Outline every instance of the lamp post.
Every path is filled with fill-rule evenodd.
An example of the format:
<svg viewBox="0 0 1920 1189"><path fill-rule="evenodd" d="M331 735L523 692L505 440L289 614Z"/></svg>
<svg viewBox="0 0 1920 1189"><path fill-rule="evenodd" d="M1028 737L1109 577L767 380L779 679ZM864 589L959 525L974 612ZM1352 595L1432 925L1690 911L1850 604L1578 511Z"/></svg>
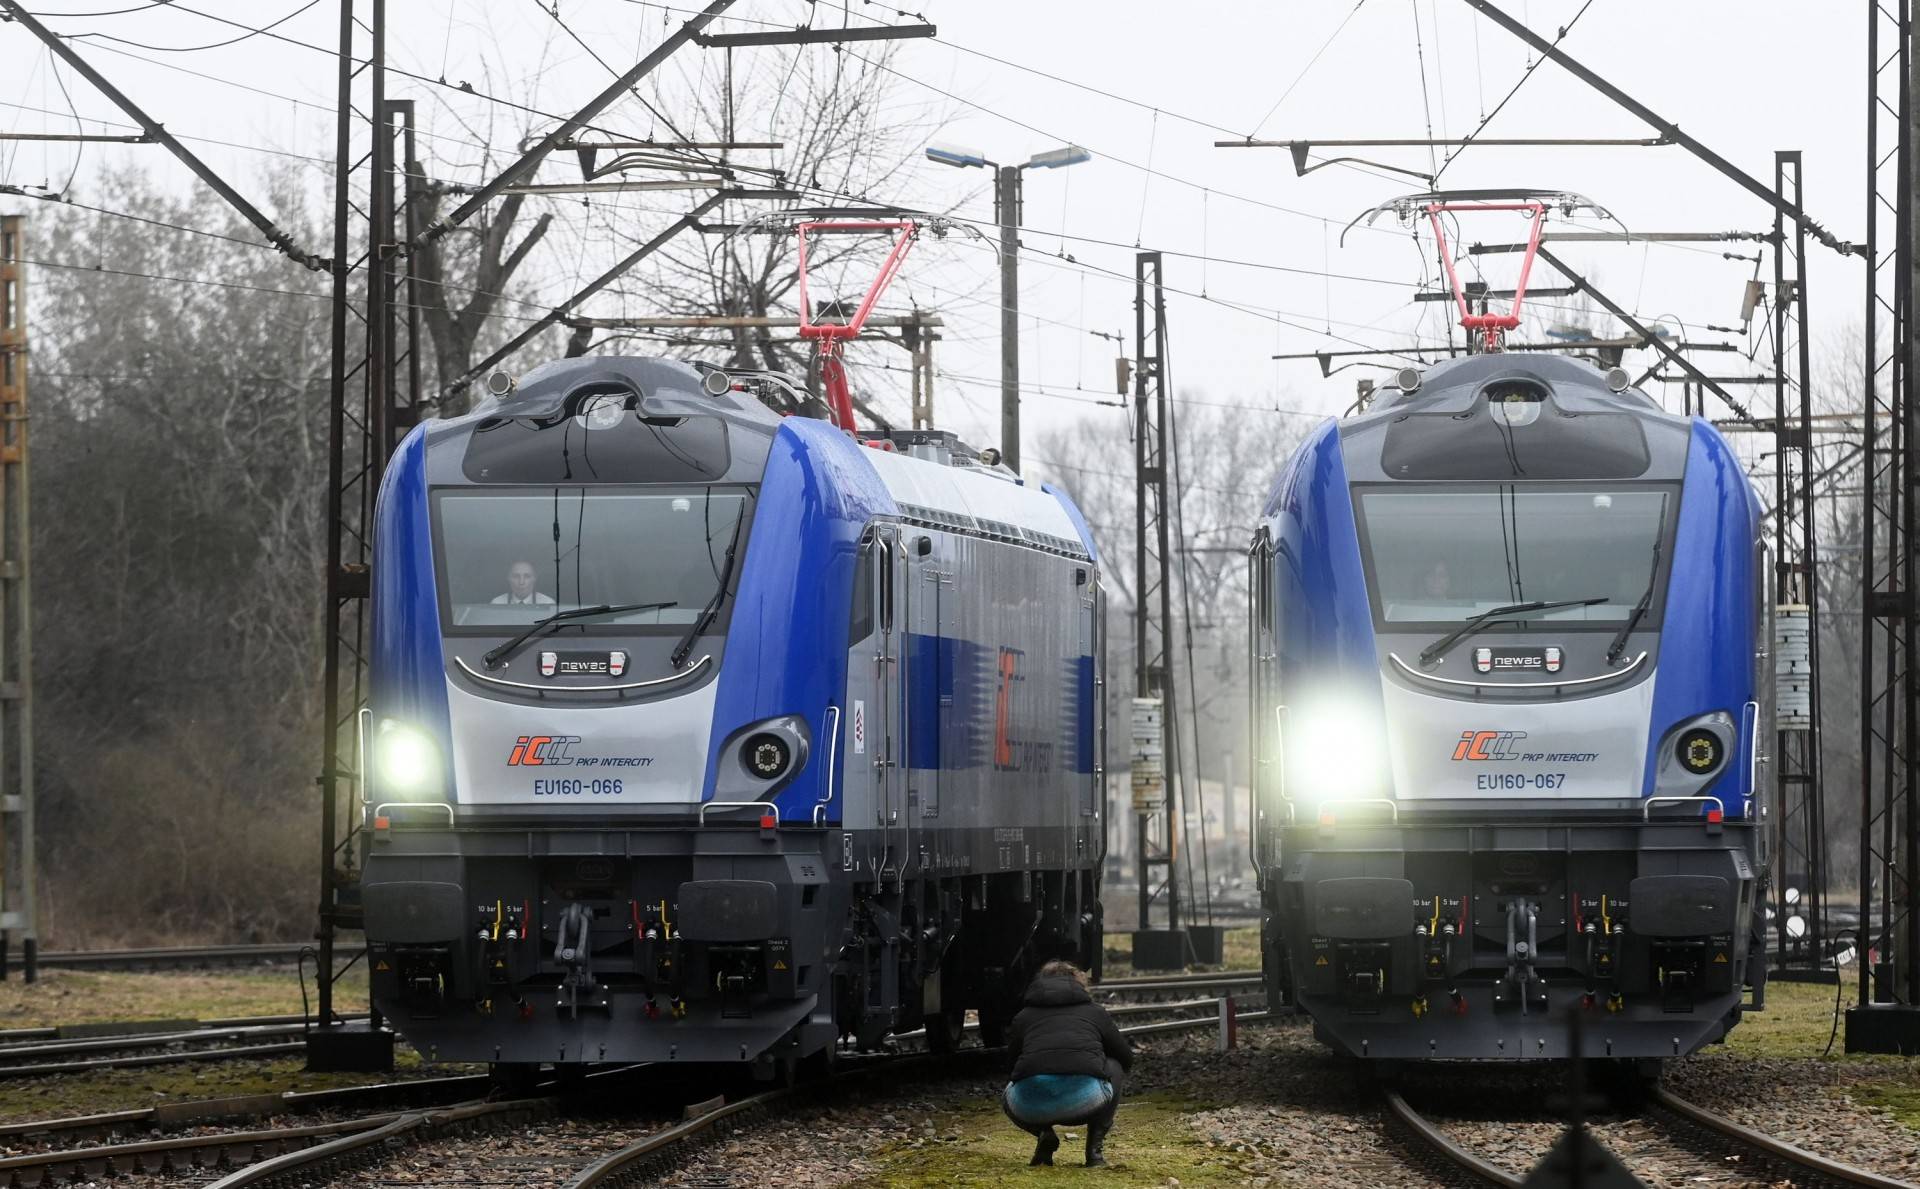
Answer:
<svg viewBox="0 0 1920 1189"><path fill-rule="evenodd" d="M1015 165L999 165L975 151L936 145L926 148L927 159L959 168L983 167L995 171L995 210L1000 232L1001 318L1001 455L1006 467L1018 473L1020 466L1018 311L1018 232L1021 214L1022 172L1028 169L1062 168L1090 160L1090 152L1072 144L1033 155L1027 162Z"/></svg>

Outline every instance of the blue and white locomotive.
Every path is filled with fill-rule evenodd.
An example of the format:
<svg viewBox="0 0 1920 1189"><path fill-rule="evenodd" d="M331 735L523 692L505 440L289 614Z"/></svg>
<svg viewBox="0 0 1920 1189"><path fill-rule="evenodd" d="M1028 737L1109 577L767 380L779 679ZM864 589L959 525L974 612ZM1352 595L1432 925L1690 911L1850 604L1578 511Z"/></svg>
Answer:
<svg viewBox="0 0 1920 1189"><path fill-rule="evenodd" d="M547 363L470 415L415 428L387 467L377 505L365 786L368 833L362 887L374 1006L424 1055L514 1068L605 1061L747 1063L767 1073L922 1026L934 1048L957 1042L965 1011L975 1008L989 1037L1004 1025L1033 966L1055 955L1097 965L1101 951L1102 586L1088 526L1064 492L1033 488L943 433L849 434L810 417L777 417L753 393L785 381L656 359L590 358Z"/></svg>
<svg viewBox="0 0 1920 1189"><path fill-rule="evenodd" d="M1274 484L1253 543L1253 733L1259 764L1254 841L1263 899L1264 965L1269 988L1311 1016L1322 1041L1362 1058L1527 1059L1568 1055L1567 1012L1585 1012L1587 1054L1647 1060L1680 1055L1722 1038L1765 982L1756 903L1766 862L1764 741L1773 738L1767 569L1759 503L1735 455L1708 422L1665 414L1624 375L1573 358L1480 354L1401 374L1364 415L1325 424L1294 453Z"/></svg>

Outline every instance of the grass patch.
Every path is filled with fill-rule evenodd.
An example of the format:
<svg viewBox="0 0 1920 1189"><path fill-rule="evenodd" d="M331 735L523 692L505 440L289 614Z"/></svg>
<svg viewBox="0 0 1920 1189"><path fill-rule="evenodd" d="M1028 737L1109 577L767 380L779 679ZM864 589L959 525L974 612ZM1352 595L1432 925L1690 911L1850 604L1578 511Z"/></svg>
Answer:
<svg viewBox="0 0 1920 1189"><path fill-rule="evenodd" d="M30 985L16 978L0 983L0 1028L25 1028L108 1021L170 1020L205 1020L264 1015L298 1015L302 1009L300 986L295 968L282 966L256 970L134 973L54 969L42 970L38 981ZM365 971L356 967L337 984L336 1010L365 1011L367 1003ZM313 973L308 968L308 997L314 994Z"/></svg>
<svg viewBox="0 0 1920 1189"><path fill-rule="evenodd" d="M1835 992L1833 985L1775 981L1766 985L1766 1011L1745 1013L1724 1044L1724 1051L1737 1056L1818 1058L1832 1033ZM1834 1041L1834 1055L1843 1053L1844 1036ZM1844 995L1853 988L1845 988L1843 993L1842 1010L1848 1005Z"/></svg>
<svg viewBox="0 0 1920 1189"><path fill-rule="evenodd" d="M1910 1128L1920 1130L1920 1085L1879 1082L1871 1082L1848 1088L1848 1096L1859 1104L1884 1110L1893 1119Z"/></svg>
<svg viewBox="0 0 1920 1189"><path fill-rule="evenodd" d="M1191 967L1196 970L1242 970L1257 971L1261 965L1259 926L1255 925L1228 928L1223 937L1223 964L1218 966ZM1127 977L1146 972L1136 970L1132 964L1132 937L1130 932L1107 932L1103 946L1106 977Z"/></svg>
<svg viewBox="0 0 1920 1189"><path fill-rule="evenodd" d="M1063 1143L1054 1167L1028 1167L1035 1140L1008 1122L995 1102L987 1101L955 1111L941 1120L937 1137L883 1146L876 1155L877 1175L854 1183L861 1187L969 1186L1085 1186L1090 1175L1104 1186L1164 1186L1175 1177L1183 1187L1243 1186L1249 1178L1230 1153L1208 1148L1189 1120L1201 1106L1172 1096L1152 1095L1123 1101L1105 1149L1109 1167L1091 1174L1081 1166L1085 1127L1061 1128Z"/></svg>

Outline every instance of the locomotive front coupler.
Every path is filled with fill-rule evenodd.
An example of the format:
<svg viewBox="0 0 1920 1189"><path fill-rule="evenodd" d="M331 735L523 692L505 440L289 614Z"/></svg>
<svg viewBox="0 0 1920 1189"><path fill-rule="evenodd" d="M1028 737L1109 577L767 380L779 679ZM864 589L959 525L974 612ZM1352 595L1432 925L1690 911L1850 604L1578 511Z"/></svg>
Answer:
<svg viewBox="0 0 1920 1189"><path fill-rule="evenodd" d="M1548 992L1545 982L1534 967L1538 959L1537 922L1538 909L1534 902L1517 897L1507 904L1506 974L1494 987L1493 1003L1497 1007L1510 1006L1517 998L1522 1016L1534 1011L1544 1012L1548 1006Z"/></svg>
<svg viewBox="0 0 1920 1189"><path fill-rule="evenodd" d="M611 1011L610 997L606 988L597 982L592 972L591 907L582 901L573 901L566 906L557 928L554 955L566 969L555 1005L577 1019L582 1005L595 1009Z"/></svg>

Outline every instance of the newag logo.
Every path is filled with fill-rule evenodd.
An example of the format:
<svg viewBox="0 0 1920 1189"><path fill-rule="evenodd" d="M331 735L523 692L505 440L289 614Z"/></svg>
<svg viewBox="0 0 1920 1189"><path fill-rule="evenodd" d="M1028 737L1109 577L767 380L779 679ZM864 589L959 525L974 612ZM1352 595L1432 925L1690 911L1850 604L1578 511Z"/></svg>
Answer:
<svg viewBox="0 0 1920 1189"><path fill-rule="evenodd" d="M1500 731L1469 731L1463 731L1452 755L1453 761L1513 761L1522 758L1517 744L1528 737L1526 732Z"/></svg>
<svg viewBox="0 0 1920 1189"><path fill-rule="evenodd" d="M522 735L518 737L507 760L507 766L566 766L577 762L568 753L570 748L582 740L579 736Z"/></svg>

